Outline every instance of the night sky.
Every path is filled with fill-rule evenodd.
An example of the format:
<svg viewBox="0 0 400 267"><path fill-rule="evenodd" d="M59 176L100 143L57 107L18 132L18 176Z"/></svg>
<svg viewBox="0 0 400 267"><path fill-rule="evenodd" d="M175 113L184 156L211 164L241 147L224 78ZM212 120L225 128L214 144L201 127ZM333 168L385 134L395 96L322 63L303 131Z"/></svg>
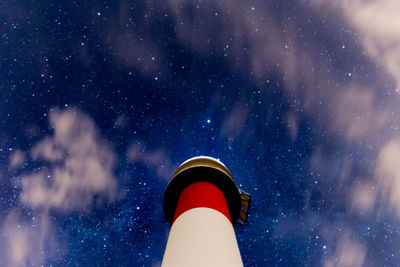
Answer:
<svg viewBox="0 0 400 267"><path fill-rule="evenodd" d="M248 224L234 226L244 266L398 266L400 262L400 72L400 5L394 0L325 1L321 0L248 1L232 0L210 1L195 0L137 1L130 0L106 1L32 1L2 0L0 4L0 266L160 266L170 229L162 209L163 192L175 168L190 157L204 155L220 159L230 170L238 186L253 195Z"/></svg>

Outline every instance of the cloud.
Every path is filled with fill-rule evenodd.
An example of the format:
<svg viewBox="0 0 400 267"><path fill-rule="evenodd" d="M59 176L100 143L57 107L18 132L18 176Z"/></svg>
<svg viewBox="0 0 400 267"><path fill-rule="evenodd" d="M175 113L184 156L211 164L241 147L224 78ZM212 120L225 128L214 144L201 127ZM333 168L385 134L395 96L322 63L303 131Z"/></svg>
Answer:
<svg viewBox="0 0 400 267"><path fill-rule="evenodd" d="M337 129L339 129L343 132L346 139L351 141L363 139L369 135L375 134L389 125L391 114L390 110L378 104L378 97L371 88L363 87L353 86L348 87L344 90L337 93L336 97L333 97L332 102L336 103L333 108L332 113L335 116L333 121Z"/></svg>
<svg viewBox="0 0 400 267"><path fill-rule="evenodd" d="M19 196L19 203L26 207L15 206L6 216L4 221L0 225L0 265L11 267L34 265L39 266L53 256L61 257L64 252L56 238L50 214L54 210L65 215L74 212L82 212L87 213L93 205L105 201L115 201L119 197L117 181L113 173L116 160L116 156L110 145L98 134L98 130L91 118L76 109L59 110L55 109L50 111L50 123L54 131L53 135L45 137L31 148L30 154L32 159L43 164L35 171L21 176L21 192ZM25 153L17 151L10 157L10 166L19 166L25 159ZM25 212L29 206L29 212Z"/></svg>
<svg viewBox="0 0 400 267"><path fill-rule="evenodd" d="M135 11L133 11L132 4L128 1L124 0L119 2L119 7L115 12L113 17L103 30L106 34L102 35L105 43L104 50L115 60L117 65L124 66L137 71L145 75L152 76L160 76L160 70L162 58L160 52L160 47L158 43L153 41L151 36L147 34L151 29L154 24L155 15L151 4L147 3L140 7L140 5L135 6ZM136 9L139 13L135 14Z"/></svg>
<svg viewBox="0 0 400 267"><path fill-rule="evenodd" d="M376 165L375 174L376 181L379 188L382 196L387 199L390 208L400 219L400 151L400 138L397 138L390 141L383 146L379 153Z"/></svg>
<svg viewBox="0 0 400 267"><path fill-rule="evenodd" d="M284 46L289 39L289 32L283 32L279 26L279 22L275 20L270 8L269 4L261 3L255 8L252 3L245 1L236 1L226 0L214 2L206 2L175 0L169 0L169 6L175 22L177 36L182 43L189 45L196 51L208 55L210 51L221 49L226 56L226 62L230 63L233 67L241 70L247 70L255 80L263 80L271 69L270 66L276 66L285 62L285 67L290 67L293 60L288 61L291 57L286 57L286 52ZM218 27L218 31L214 30Z"/></svg>
<svg viewBox="0 0 400 267"><path fill-rule="evenodd" d="M339 239L339 241L336 245L335 257L329 259L324 262L324 267L359 267L363 266L365 260L366 254L366 250L364 246L356 239L348 234L342 234Z"/></svg>
<svg viewBox="0 0 400 267"><path fill-rule="evenodd" d="M295 141L297 138L299 124L298 117L292 112L290 112L286 114L286 118L285 119L287 128L289 131L292 141Z"/></svg>
<svg viewBox="0 0 400 267"><path fill-rule="evenodd" d="M376 201L377 190L373 182L364 182L362 183L356 184L354 187L353 193L351 194L352 202L352 207L358 212L363 214L367 214L372 211L375 205Z"/></svg>
<svg viewBox="0 0 400 267"><path fill-rule="evenodd" d="M248 108L243 104L237 104L237 105L233 107L231 111L227 115L222 125L220 134L223 138L224 137L228 138L228 140L232 141L238 136L239 136L242 131L248 116L249 108Z"/></svg>
<svg viewBox="0 0 400 267"><path fill-rule="evenodd" d="M48 137L46 137L39 143L34 146L31 151L31 157L35 160L44 160L52 162L62 161L61 160L66 156L64 155L66 151L64 151L59 147L57 147L58 145L52 138Z"/></svg>
<svg viewBox="0 0 400 267"><path fill-rule="evenodd" d="M21 167L25 162L26 157L26 153L20 150L16 150L10 155L9 162L9 168L12 169L17 169Z"/></svg>
<svg viewBox="0 0 400 267"><path fill-rule="evenodd" d="M391 75L397 83L397 87L400 91L400 18L400 2L391 0L351 0L329 1L313 0L311 1L318 6L325 5L336 8L338 7L343 13L357 32L359 36L363 46L367 53Z"/></svg>
<svg viewBox="0 0 400 267"><path fill-rule="evenodd" d="M31 217L29 221L24 218L17 208L13 208L9 213L0 226L0 233L1 237L0 244L0 265L9 267L28 266L39 266L43 264L46 258L50 257L50 255L56 251L59 247L55 240L53 233L53 229L47 214ZM45 245L46 247L46 253L44 253ZM61 250L57 251L61 254Z"/></svg>
<svg viewBox="0 0 400 267"><path fill-rule="evenodd" d="M145 164L149 166L156 172L157 176L161 178L169 181L173 172L175 166L174 166L165 150L161 148L154 151L147 152L144 147L140 142L135 142L130 145L127 150L127 157L129 161L134 162L140 162Z"/></svg>
<svg viewBox="0 0 400 267"><path fill-rule="evenodd" d="M2 240L1 245L5 247L5 252L2 256L3 259L6 259L6 266L26 266L33 263L37 264L42 262L43 260L39 252L33 253L35 246L29 241L37 239L34 235L33 231L24 225L21 225L17 214L13 210L7 217L1 228L2 236ZM36 254L40 259L34 259Z"/></svg>
<svg viewBox="0 0 400 267"><path fill-rule="evenodd" d="M320 28L304 21L311 21L307 16L313 9L306 10L296 13L297 21L286 21L285 16L291 17L291 9L285 9L276 15L275 8L267 3L259 3L256 7L249 2L227 0L215 2L207 2L170 0L170 7L175 23L178 40L198 52L207 55L214 51L225 55L226 63L236 70L248 73L254 82L261 85L262 90L268 98L270 88L264 88L265 81L277 74L282 80L282 93L290 102L291 109L287 114L288 131L294 141L296 137L297 128L301 118L294 114L306 115L314 124L314 128L323 128L330 135L342 134L345 140L352 142L362 140L381 131L388 125L392 106L385 106L379 93L374 86L357 77L345 78L344 70L356 67L350 62L336 63L328 53L341 53L333 48L331 44L337 45L335 38L325 39L323 35L311 42L307 31L320 31ZM238 129L237 125L244 120L240 116L236 119L227 118L223 126L222 135L236 136ZM251 112L250 109L238 111L241 107L236 106L232 111L240 115ZM365 68L375 71L375 67L370 61ZM355 52L354 58L363 53ZM398 58L400 52L390 58ZM331 37L340 33L332 32ZM219 30L215 31L216 24ZM379 41L378 36L374 40Z"/></svg>
<svg viewBox="0 0 400 267"><path fill-rule="evenodd" d="M113 173L116 157L109 144L98 135L98 131L90 118L76 109L70 109L65 111L53 110L50 114L50 122L54 129L54 136L47 137L34 146L31 153L33 159L49 162L50 168L21 177L22 189L20 197L22 202L34 208L40 208L49 209L53 208L64 211L79 211L84 210L91 206L95 197L100 199L115 200L117 196L117 182Z"/></svg>

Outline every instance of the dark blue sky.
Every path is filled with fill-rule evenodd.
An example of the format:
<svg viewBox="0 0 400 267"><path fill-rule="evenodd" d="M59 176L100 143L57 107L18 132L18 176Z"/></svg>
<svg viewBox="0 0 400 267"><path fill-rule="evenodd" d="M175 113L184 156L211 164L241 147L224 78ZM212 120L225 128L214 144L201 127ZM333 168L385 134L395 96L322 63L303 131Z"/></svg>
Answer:
<svg viewBox="0 0 400 267"><path fill-rule="evenodd" d="M245 266L396 266L399 261L400 171L399 106L400 70L398 21L395 14L400 14L400 8L386 0L379 4L375 1L338 1L332 5L318 0L288 1L138 1L0 1L0 266L46 265L64 266L160 266L170 228L162 212L162 195L173 171L183 161L198 154L219 158L231 171L238 185L253 196L248 224L234 227Z"/></svg>

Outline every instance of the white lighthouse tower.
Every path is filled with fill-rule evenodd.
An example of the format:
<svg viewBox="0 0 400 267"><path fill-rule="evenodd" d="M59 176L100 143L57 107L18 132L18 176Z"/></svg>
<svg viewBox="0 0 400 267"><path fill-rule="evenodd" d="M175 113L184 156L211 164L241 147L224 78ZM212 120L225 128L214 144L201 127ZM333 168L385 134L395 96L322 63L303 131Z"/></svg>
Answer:
<svg viewBox="0 0 400 267"><path fill-rule="evenodd" d="M162 267L184 267L207 266L230 267L243 266L234 231L233 224L238 221L243 224L247 219L248 210L250 203L250 195L238 189L230 172L221 162L213 158L201 156L189 159L178 167L166 189L163 202L164 212L171 228L163 260Z"/></svg>

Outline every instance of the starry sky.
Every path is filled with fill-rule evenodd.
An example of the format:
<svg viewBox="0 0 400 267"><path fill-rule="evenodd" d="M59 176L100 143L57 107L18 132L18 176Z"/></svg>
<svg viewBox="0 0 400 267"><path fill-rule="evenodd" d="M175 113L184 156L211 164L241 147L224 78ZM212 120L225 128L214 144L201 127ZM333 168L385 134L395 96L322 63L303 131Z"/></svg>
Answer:
<svg viewBox="0 0 400 267"><path fill-rule="evenodd" d="M0 266L160 266L170 229L162 210L163 193L174 169L191 156L205 155L218 158L230 169L238 186L253 196L248 224L234 226L244 266L395 266L399 264L400 228L400 4L391 0L318 0L250 1L230 0L212 1L192 0L42 1L0 0Z"/></svg>

